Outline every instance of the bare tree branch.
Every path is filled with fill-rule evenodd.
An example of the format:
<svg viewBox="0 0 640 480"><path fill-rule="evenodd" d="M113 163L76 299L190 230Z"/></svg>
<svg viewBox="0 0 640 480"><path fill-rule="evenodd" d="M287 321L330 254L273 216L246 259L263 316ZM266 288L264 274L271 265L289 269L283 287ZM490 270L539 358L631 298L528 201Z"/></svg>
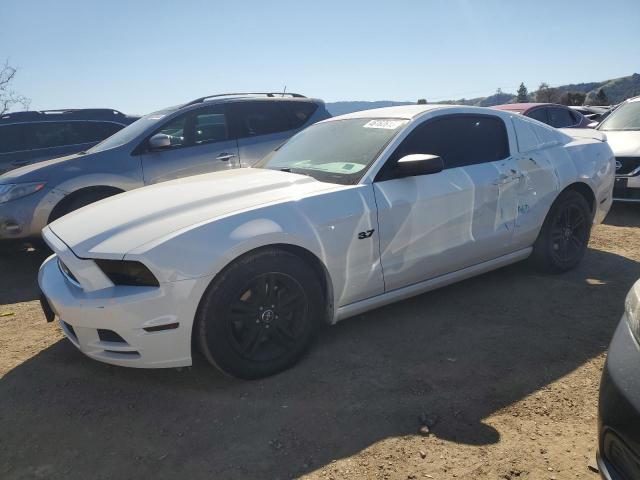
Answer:
<svg viewBox="0 0 640 480"><path fill-rule="evenodd" d="M17 105L21 106L25 110L29 109L30 99L17 93L11 88L11 84L15 77L17 70L9 64L6 60L4 64L0 69L0 116L12 109Z"/></svg>

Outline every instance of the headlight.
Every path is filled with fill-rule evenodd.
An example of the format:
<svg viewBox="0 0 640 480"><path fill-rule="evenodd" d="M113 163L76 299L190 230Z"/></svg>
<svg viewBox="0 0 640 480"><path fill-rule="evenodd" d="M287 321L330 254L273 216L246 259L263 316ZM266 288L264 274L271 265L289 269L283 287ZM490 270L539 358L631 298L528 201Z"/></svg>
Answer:
<svg viewBox="0 0 640 480"><path fill-rule="evenodd" d="M45 185L45 183L39 182L33 182L29 183L5 184L0 184L0 203L5 203L34 193L42 189Z"/></svg>
<svg viewBox="0 0 640 480"><path fill-rule="evenodd" d="M625 305L626 316L630 329L638 341L640 343L640 280L633 285L626 298Z"/></svg>
<svg viewBox="0 0 640 480"><path fill-rule="evenodd" d="M135 261L103 260L93 260L110 280L116 285L143 286L159 286L159 282L151 272L144 264Z"/></svg>

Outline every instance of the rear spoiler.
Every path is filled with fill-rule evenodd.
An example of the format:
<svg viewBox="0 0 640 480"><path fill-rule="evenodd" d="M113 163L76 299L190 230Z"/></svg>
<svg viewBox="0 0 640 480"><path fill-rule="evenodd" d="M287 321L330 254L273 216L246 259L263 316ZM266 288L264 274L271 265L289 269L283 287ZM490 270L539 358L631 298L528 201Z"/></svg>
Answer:
<svg viewBox="0 0 640 480"><path fill-rule="evenodd" d="M557 130L559 130L563 133L573 138L580 139L590 139L597 140L602 142L606 142L607 138L605 134L600 131L588 128L561 128Z"/></svg>

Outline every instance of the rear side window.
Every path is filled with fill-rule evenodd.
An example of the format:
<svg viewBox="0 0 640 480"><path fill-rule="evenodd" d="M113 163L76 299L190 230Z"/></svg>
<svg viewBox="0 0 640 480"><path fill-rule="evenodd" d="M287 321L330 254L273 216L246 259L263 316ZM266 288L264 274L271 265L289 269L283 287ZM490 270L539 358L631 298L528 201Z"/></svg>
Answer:
<svg viewBox="0 0 640 480"><path fill-rule="evenodd" d="M236 127L238 138L251 137L276 133L288 130L292 128L285 110L279 102L239 102L229 106L231 115Z"/></svg>
<svg viewBox="0 0 640 480"><path fill-rule="evenodd" d="M568 127L573 126L576 122L571 115L569 111L564 109L558 108L549 108L549 124L554 127L559 128Z"/></svg>
<svg viewBox="0 0 640 480"><path fill-rule="evenodd" d="M394 162L406 155L413 154L430 154L439 155L443 160L445 168L453 168L500 160L509 157L508 135L503 121L499 118L487 115L451 115L426 122L416 127L402 143L391 157Z"/></svg>
<svg viewBox="0 0 640 480"><path fill-rule="evenodd" d="M26 137L26 125L20 124L10 125L0 126L0 153L6 153L25 150L32 148L27 144Z"/></svg>
<svg viewBox="0 0 640 480"><path fill-rule="evenodd" d="M309 102L283 102L283 106L289 117L290 126L294 129L301 128L317 110L318 106L317 104Z"/></svg>
<svg viewBox="0 0 640 480"><path fill-rule="evenodd" d="M537 108L525 114L527 117L532 118L541 122L548 124L549 122L547 114L547 109L545 108Z"/></svg>
<svg viewBox="0 0 640 480"><path fill-rule="evenodd" d="M215 110L206 110L197 112L194 117L194 142L196 145L221 141L228 139L226 116L223 110L217 109Z"/></svg>

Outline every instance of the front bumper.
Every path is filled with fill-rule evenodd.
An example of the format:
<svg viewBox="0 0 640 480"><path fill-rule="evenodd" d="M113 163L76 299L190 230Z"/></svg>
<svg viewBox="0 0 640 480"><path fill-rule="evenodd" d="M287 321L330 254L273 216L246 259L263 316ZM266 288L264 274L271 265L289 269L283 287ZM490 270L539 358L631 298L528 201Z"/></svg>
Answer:
<svg viewBox="0 0 640 480"><path fill-rule="evenodd" d="M614 201L629 202L640 202L640 172L634 176L618 175L616 176L613 193L613 197Z"/></svg>
<svg viewBox="0 0 640 480"><path fill-rule="evenodd" d="M599 402L599 449L598 462L602 477L607 480L632 480L640 478L640 374L640 347L629 329L626 318L624 316L617 328L610 346L601 382Z"/></svg>
<svg viewBox="0 0 640 480"><path fill-rule="evenodd" d="M115 365L142 368L178 367L191 365L191 331L198 303L210 279L201 278L162 284L158 287L110 286L94 290L86 289L66 276L59 267L57 255L52 255L41 266L39 274L39 285L48 303L55 314L66 336L82 353L96 360ZM59 253L76 268L80 261L84 263L81 278L86 278L92 268L98 268L92 260L67 258L73 253L67 250ZM173 324L172 329L156 330Z"/></svg>
<svg viewBox="0 0 640 480"><path fill-rule="evenodd" d="M55 190L46 191L43 189L42 191L5 203L0 204L0 241L7 242L15 242L39 238L41 230L47 223L52 210L65 195L65 193Z"/></svg>

